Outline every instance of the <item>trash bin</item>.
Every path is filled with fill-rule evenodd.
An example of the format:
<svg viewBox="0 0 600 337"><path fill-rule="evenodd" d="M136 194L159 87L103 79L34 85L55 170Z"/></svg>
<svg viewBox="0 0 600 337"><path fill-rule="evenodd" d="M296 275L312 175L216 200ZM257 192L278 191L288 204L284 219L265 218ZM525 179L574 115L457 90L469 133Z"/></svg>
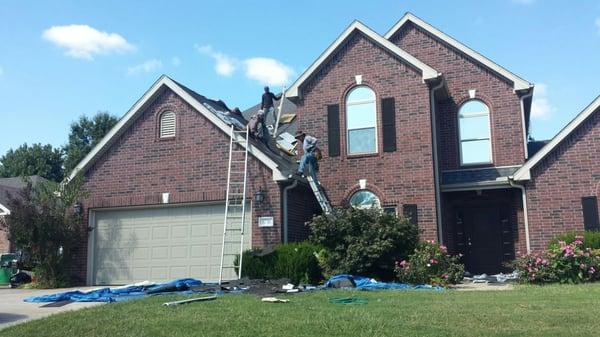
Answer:
<svg viewBox="0 0 600 337"><path fill-rule="evenodd" d="M11 275L16 272L16 268L12 268L11 262L16 258L16 254L1 254L0 257L0 285L7 285L9 284Z"/></svg>

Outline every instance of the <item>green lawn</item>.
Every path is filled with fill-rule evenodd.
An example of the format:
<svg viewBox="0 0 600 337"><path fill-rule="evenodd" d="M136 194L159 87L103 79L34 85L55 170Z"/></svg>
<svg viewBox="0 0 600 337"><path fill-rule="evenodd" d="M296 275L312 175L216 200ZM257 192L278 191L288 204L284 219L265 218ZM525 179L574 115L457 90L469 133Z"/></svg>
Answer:
<svg viewBox="0 0 600 337"><path fill-rule="evenodd" d="M519 287L512 291L465 292L451 291L326 291L282 297L289 298L292 302L285 304L261 303L258 297L251 295L225 295L212 302L198 302L176 307L165 307L160 305L167 300L186 298L185 296L159 296L136 301L106 305L52 316L45 319L29 322L0 331L0 336L178 336L579 336L600 336L600 284L572 286ZM369 302L363 305L331 304L327 299L336 296L357 296L366 298Z"/></svg>

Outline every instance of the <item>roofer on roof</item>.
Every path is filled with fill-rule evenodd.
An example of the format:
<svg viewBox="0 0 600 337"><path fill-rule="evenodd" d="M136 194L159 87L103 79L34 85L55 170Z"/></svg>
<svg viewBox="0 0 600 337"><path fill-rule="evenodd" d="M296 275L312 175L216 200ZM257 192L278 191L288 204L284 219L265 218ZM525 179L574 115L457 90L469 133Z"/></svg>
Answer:
<svg viewBox="0 0 600 337"><path fill-rule="evenodd" d="M270 114L274 111L274 100L278 100L282 98L282 94L276 95L273 94L270 90L268 86L264 86L264 92L262 96L261 104L261 108L264 112L264 118L265 122L268 122L268 118Z"/></svg>

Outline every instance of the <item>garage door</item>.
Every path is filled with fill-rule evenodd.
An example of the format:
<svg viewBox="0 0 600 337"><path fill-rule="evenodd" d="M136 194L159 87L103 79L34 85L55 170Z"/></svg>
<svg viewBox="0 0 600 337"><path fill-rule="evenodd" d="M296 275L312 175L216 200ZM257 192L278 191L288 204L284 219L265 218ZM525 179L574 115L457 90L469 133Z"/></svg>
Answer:
<svg viewBox="0 0 600 337"><path fill-rule="evenodd" d="M218 280L223 228L224 204L216 205L201 205L178 207L167 207L147 209L135 209L100 211L94 212L95 229L92 262L92 283L102 285L119 285L148 280L156 282L188 277L196 278L205 282ZM245 248L250 248L251 237L250 229L250 212L246 212ZM235 279L235 272L231 269L224 271L224 279Z"/></svg>

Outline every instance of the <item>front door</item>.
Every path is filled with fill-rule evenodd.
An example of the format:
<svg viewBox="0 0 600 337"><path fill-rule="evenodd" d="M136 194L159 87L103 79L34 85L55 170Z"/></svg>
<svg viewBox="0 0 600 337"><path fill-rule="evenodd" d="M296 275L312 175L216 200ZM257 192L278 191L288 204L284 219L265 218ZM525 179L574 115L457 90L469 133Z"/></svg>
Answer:
<svg viewBox="0 0 600 337"><path fill-rule="evenodd" d="M494 274L500 272L504 269L502 265L504 260L503 243L503 222L501 218L501 211L500 207L495 207L472 207L459 210L457 219L459 223L463 227L464 253L465 270L475 274L479 274L483 273Z"/></svg>

